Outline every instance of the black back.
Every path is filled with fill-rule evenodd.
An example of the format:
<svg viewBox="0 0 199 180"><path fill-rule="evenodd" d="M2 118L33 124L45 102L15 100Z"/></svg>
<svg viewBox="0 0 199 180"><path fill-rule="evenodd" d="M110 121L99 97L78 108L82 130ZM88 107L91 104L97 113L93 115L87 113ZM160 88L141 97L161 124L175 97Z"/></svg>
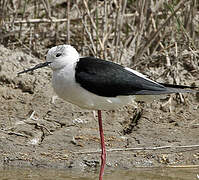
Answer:
<svg viewBox="0 0 199 180"><path fill-rule="evenodd" d="M111 97L115 97L121 95L146 95L165 94L167 88L162 85L153 82L137 75L132 72L127 70L122 66L109 61L107 61L92 57L83 57L77 62L76 69L75 79L77 83L79 83L82 87L91 92L100 96Z"/></svg>

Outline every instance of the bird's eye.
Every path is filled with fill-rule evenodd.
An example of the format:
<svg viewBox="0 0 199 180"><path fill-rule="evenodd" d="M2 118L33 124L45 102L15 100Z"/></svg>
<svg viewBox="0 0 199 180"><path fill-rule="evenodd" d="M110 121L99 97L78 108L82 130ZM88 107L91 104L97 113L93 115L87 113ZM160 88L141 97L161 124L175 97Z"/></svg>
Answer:
<svg viewBox="0 0 199 180"><path fill-rule="evenodd" d="M57 53L56 56L56 57L60 57L62 54L61 53Z"/></svg>

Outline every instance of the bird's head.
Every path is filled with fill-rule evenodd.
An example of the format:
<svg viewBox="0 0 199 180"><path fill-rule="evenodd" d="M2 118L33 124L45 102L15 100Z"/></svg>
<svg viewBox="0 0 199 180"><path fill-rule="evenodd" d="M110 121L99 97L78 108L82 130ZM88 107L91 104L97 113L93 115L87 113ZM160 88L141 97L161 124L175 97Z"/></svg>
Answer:
<svg viewBox="0 0 199 180"><path fill-rule="evenodd" d="M49 62L49 67L53 70L57 70L62 68L67 65L72 64L78 61L79 57L79 55L75 48L69 45L61 45L53 47L47 52L46 62Z"/></svg>
<svg viewBox="0 0 199 180"><path fill-rule="evenodd" d="M69 45L57 45L59 46L52 47L48 52L46 57L46 61L45 63L41 63L32 68L28 69L18 73L18 75L24 73L26 73L30 71L33 71L40 68L48 66L49 67L54 71L61 69L66 66L72 64L76 63L78 61L79 57L79 55L75 48Z"/></svg>

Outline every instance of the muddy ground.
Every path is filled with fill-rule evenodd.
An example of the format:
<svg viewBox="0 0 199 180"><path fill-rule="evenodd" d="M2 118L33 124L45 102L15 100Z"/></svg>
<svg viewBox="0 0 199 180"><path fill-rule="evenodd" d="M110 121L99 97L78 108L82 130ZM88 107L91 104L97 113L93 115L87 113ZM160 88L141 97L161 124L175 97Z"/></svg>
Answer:
<svg viewBox="0 0 199 180"><path fill-rule="evenodd" d="M51 70L46 68L27 74L17 76L17 72L33 66L43 61L32 57L18 50L12 51L0 45L0 99L1 103L0 108L0 166L33 167L58 168L72 169L90 171L99 169L100 159L100 142L98 130L98 124L95 112L81 109L66 102L56 97L51 86ZM150 103L139 103L136 109L131 105L122 108L118 110L103 112L103 122L106 141L107 153L107 169L142 167L177 166L190 166L199 165L199 97L195 94L187 94L180 98L179 95L173 95L169 98L163 100ZM199 85L199 73L195 73L195 77L191 81ZM137 120L134 118L137 113Z"/></svg>

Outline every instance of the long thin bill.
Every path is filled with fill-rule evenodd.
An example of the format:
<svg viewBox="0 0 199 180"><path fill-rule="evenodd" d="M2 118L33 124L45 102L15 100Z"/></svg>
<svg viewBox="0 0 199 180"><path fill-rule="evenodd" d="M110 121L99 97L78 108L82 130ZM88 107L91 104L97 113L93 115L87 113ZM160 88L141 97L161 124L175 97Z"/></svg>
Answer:
<svg viewBox="0 0 199 180"><path fill-rule="evenodd" d="M18 75L29 72L29 71L33 71L40 68L48 66L51 62L44 62L46 63L41 63L36 65L35 67L22 71L18 73Z"/></svg>

